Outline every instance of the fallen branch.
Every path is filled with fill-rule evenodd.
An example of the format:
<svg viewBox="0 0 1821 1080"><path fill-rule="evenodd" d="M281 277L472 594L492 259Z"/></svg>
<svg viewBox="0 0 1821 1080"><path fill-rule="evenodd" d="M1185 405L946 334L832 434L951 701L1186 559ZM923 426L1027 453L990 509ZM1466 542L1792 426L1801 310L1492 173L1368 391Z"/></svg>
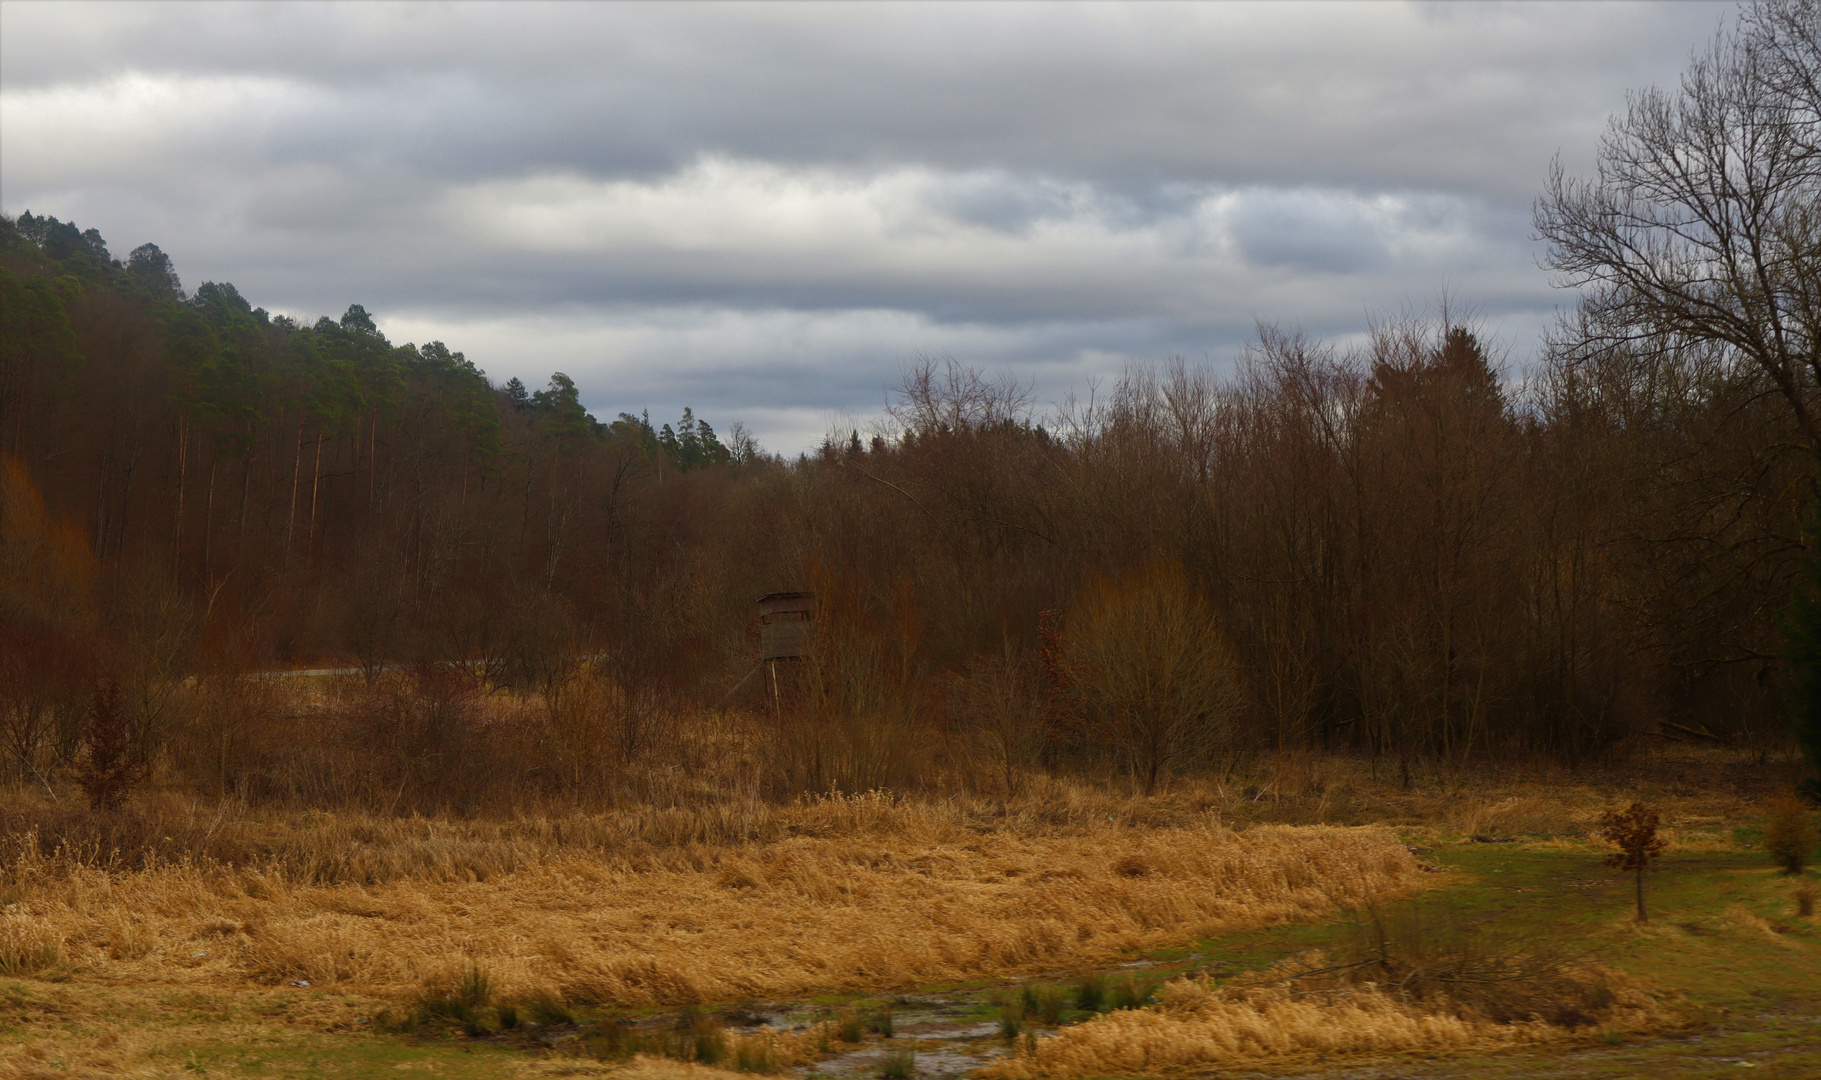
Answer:
<svg viewBox="0 0 1821 1080"><path fill-rule="evenodd" d="M1660 728L1671 729L1691 737L1702 739L1722 745L1727 745L1731 741L1703 729L1699 729L1667 720L1659 720Z"/></svg>

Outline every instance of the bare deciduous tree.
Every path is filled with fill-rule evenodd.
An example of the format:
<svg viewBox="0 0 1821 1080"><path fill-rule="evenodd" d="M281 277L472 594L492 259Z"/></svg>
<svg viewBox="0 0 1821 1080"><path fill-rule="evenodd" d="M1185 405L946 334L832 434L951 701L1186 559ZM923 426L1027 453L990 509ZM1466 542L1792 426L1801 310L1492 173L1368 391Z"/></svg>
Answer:
<svg viewBox="0 0 1821 1080"><path fill-rule="evenodd" d="M1653 88L1634 93L1601 142L1594 176L1570 179L1558 159L1535 209L1536 230L1550 245L1545 263L1562 274L1562 283L1586 289L1583 305L1599 315L1575 324L1608 343L1664 335L1726 343L1764 371L1797 419L1812 452L1821 456L1821 418L1816 415L1816 388L1821 376L1821 153L1821 97L1817 96L1821 7L1815 0L1762 0L1744 10L1739 25L1695 57L1676 91Z"/></svg>
<svg viewBox="0 0 1821 1080"><path fill-rule="evenodd" d="M1092 592L1068 621L1063 640L1063 656L1089 722L1090 730L1124 761L1136 783L1149 795L1167 772L1191 764L1218 747L1228 737L1241 705L1236 668L1211 608L1177 565L1159 561L1124 581L1105 583Z"/></svg>
<svg viewBox="0 0 1821 1080"><path fill-rule="evenodd" d="M980 738L981 748L999 772L1007 798L1017 797L1025 772L1038 763L1047 732L1041 712L1037 665L1030 656L1007 647L1000 654L982 657L959 683L962 710Z"/></svg>

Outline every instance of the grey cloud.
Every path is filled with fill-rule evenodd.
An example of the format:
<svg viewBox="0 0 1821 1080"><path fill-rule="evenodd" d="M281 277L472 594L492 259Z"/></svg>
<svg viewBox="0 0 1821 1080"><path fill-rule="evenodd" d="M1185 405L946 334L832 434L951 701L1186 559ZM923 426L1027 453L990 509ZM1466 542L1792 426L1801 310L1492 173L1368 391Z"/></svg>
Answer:
<svg viewBox="0 0 1821 1080"><path fill-rule="evenodd" d="M1371 220L1358 205L1316 193L1267 192L1244 195L1231 212L1229 231L1248 260L1260 265L1329 273L1354 273L1383 263L1389 255L1383 223Z"/></svg>
<svg viewBox="0 0 1821 1080"><path fill-rule="evenodd" d="M1546 158L1566 125L1598 125L1624 87L1672 70L1723 9L1704 5L1581 5L1490 8L1474 17L1404 20L1398 8L1298 7L1272 21L1228 16L1216 8L881 8L538 5L230 8L208 4L154 10L10 7L3 56L6 87L22 89L104 78L120 70L274 75L337 92L343 104L323 154L385 152L437 171L536 166L594 171L676 169L703 149L775 160L872 164L913 160L951 169L996 167L1122 183L1155 183L1216 172L1234 183L1318 182L1328 186L1534 185L1503 167L1514 148Z"/></svg>
<svg viewBox="0 0 1821 1080"><path fill-rule="evenodd" d="M969 175L947 178L935 185L925 199L931 208L960 221L1010 233L1023 233L1036 221L1069 217L1080 209L1078 200L1067 190L1056 184L998 173L983 175Z"/></svg>
<svg viewBox="0 0 1821 1080"><path fill-rule="evenodd" d="M118 252L154 240L174 256L187 284L231 279L256 303L312 318L358 301L420 338L441 337L495 373L540 384L553 368L575 375L596 411L650 404L667 416L689 403L722 427L742 409L775 418L777 438L797 438L816 414L875 410L900 365L920 352L1015 367L1056 393L1131 360L1230 358L1259 317L1345 334L1368 312L1449 287L1528 343L1556 300L1536 266L1527 208L1553 152L1583 163L1625 88L1672 79L1729 6L1712 4L1176 5L67 5L0 3L0 210L50 213L101 229ZM703 163L731 163L717 180Z"/></svg>

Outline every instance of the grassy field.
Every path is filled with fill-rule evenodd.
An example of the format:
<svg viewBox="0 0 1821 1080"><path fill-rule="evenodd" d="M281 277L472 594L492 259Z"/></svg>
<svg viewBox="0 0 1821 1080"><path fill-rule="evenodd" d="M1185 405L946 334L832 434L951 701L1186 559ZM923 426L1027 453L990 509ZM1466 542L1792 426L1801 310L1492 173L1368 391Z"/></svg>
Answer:
<svg viewBox="0 0 1821 1080"><path fill-rule="evenodd" d="M353 1076L728 1075L705 1067L627 1056L607 1031L665 1032L686 1005L726 1023L729 1065L755 1001L773 1016L833 1016L843 1006L930 993L986 1019L1006 988L1114 969L1177 978L1145 1009L1030 1020L1023 1039L976 1038L971 1059L1001 1077L1167 1072L1331 1076L1660 1076L1821 1075L1821 920L1795 916L1794 888L1757 847L1762 795L1748 762L1690 759L1616 781L1561 777L1381 788L1360 775L1292 763L1243 783L1186 785L1147 801L1058 785L1011 806L959 797L822 799L791 807L714 808L693 822L647 809L574 820L394 822L315 815L222 817L183 833L182 807L148 803L130 834L174 830L166 856L25 845L17 826L33 808L10 804L13 845L0 886L0 1075L27 1077ZM1370 988L1271 1004L1270 977L1303 956L1356 952L1374 924L1397 924L1399 948L1420 951L1467 936L1492 953L1555 955L1601 976L1624 1000L1593 1022L1568 1026L1458 1022L1433 1005L1373 1000ZM1605 849L1586 834L1600 810L1642 795L1662 807L1672 848L1649 878L1651 923L1633 921L1629 882L1599 864ZM812 1070L830 1040L809 1028L754 1062ZM446 1007L478 969L490 985L469 1013ZM929 1047L915 1032L864 1036L868 1049ZM1273 1039L1234 1040L1250 1009Z"/></svg>
<svg viewBox="0 0 1821 1080"><path fill-rule="evenodd" d="M1352 1055L1343 1070L1332 1063L1335 1052L1313 1039L1270 1052L1255 1044L1241 1053L1221 1054L1219 1039L1198 1037L1193 1020L1150 1041L1150 1067L1272 1064L1272 1074L1326 1076L1731 1076L1741 1064L1767 1070L1753 1075L1800 1077L1821 1076L1821 920L1796 916L1795 880L1782 876L1749 841L1717 831L1686 836L1649 877L1650 924L1635 922L1629 881L1600 865L1601 851L1583 842L1539 837L1498 844L1417 834L1425 859L1444 870L1439 888L1388 910L1438 934L1464 927L1498 943L1550 948L1611 968L1633 985L1651 988L1664 1006L1655 1023L1620 1030L1609 1025L1511 1038L1493 1054L1483 1031L1435 1041L1385 1061ZM1207 976L1215 985L1309 950L1344 951L1370 928L1359 914L1205 941L1180 966L1186 974ZM1091 1023L1041 1045L1033 1067L997 1068L996 1075L1087 1075L1141 1071L1115 1049L1140 1044L1146 1027L1124 1018L1123 1029L1093 1039ZM1369 1046L1356 1032L1332 1042ZM1071 1057L1059 1053L1072 1042L1086 1048ZM1214 1026L1231 1030L1232 1016L1219 1016ZM1331 1013L1313 1019L1339 1024Z"/></svg>

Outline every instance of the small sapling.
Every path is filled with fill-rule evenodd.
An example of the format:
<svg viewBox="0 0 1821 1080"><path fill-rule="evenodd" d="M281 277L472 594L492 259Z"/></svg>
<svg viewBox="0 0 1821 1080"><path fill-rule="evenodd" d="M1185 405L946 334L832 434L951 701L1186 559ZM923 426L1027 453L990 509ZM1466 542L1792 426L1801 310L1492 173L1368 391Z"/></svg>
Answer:
<svg viewBox="0 0 1821 1080"><path fill-rule="evenodd" d="M1639 922L1648 922L1644 890L1644 874L1652 861L1667 849L1667 842L1657 836L1656 831L1660 820L1659 813L1640 802L1634 802L1625 811L1608 811L1602 817L1600 835L1620 849L1603 860L1605 866L1635 873L1637 916Z"/></svg>

